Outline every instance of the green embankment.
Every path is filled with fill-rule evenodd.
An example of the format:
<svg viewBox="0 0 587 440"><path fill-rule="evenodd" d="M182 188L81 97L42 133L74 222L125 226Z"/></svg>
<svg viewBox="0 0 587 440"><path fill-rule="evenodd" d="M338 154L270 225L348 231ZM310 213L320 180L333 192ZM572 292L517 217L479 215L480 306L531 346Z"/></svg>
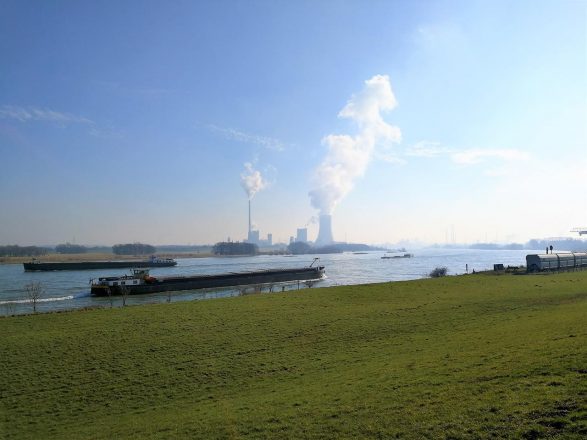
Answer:
<svg viewBox="0 0 587 440"><path fill-rule="evenodd" d="M14 317L0 319L0 437L42 439L203 438L586 438L587 426L587 271L545 276L509 276L475 275L373 285L338 287L206 301Z"/></svg>

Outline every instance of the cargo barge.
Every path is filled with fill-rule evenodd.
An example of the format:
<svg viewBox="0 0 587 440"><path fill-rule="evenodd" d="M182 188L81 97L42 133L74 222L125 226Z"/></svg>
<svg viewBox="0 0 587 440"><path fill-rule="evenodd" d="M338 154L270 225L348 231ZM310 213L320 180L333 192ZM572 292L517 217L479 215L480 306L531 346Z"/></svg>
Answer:
<svg viewBox="0 0 587 440"><path fill-rule="evenodd" d="M71 262L42 262L35 260L23 264L25 271L48 271L71 270L91 270L117 268L147 268L172 267L178 265L175 260L168 258L161 258L153 256L147 260L105 261Z"/></svg>
<svg viewBox="0 0 587 440"><path fill-rule="evenodd" d="M325 267L313 264L308 267L285 269L271 269L258 271L205 275L157 277L150 276L148 270L133 269L131 274L118 277L101 277L91 282L91 296L104 296L125 294L145 294L172 291L193 290L211 288L218 288L291 282L296 281L309 281L322 279L325 275Z"/></svg>
<svg viewBox="0 0 587 440"><path fill-rule="evenodd" d="M407 258L412 258L414 255L410 253L405 253L402 255L395 255L385 254L385 255L380 258L382 259L388 259Z"/></svg>

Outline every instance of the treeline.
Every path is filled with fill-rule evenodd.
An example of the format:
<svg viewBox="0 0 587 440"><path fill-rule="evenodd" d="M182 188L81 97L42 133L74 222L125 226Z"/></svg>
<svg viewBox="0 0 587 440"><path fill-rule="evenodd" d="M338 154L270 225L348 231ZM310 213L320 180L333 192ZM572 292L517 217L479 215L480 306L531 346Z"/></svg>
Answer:
<svg viewBox="0 0 587 440"><path fill-rule="evenodd" d="M108 246L87 246L68 243L60 244L55 247L55 253L66 254L92 253L111 253L112 248Z"/></svg>
<svg viewBox="0 0 587 440"><path fill-rule="evenodd" d="M552 245L554 251L569 252L582 252L587 251L587 242L581 239L567 238L562 238L558 239L533 239L524 244L516 243L503 244L493 243L477 243L467 246L471 249L490 250L521 250L525 249L530 250L544 250ZM446 246L449 247L457 247L455 246Z"/></svg>
<svg viewBox="0 0 587 440"><path fill-rule="evenodd" d="M34 246L23 246L23 247L16 245L7 245L3 246L0 246L0 256L5 257L15 257L36 256L40 256L47 255L51 250L47 248Z"/></svg>
<svg viewBox="0 0 587 440"><path fill-rule="evenodd" d="M232 256L239 255L257 255L259 251L257 245L252 243L238 242L219 242L214 245L212 249L212 253L216 255Z"/></svg>
<svg viewBox="0 0 587 440"><path fill-rule="evenodd" d="M156 246L157 252L166 253L196 252L207 253L211 252L212 245L163 245L159 246Z"/></svg>
<svg viewBox="0 0 587 440"><path fill-rule="evenodd" d="M291 242L287 247L287 252L290 254L297 255L301 255L311 253L312 249L312 248L308 243L302 242Z"/></svg>
<svg viewBox="0 0 587 440"><path fill-rule="evenodd" d="M476 243L468 246L470 249L489 250L520 250L524 249L524 245L517 243L502 244L488 243Z"/></svg>
<svg viewBox="0 0 587 440"><path fill-rule="evenodd" d="M129 243L127 244L117 244L112 247L112 253L119 255L147 255L156 253L156 249L153 245L138 243Z"/></svg>
<svg viewBox="0 0 587 440"><path fill-rule="evenodd" d="M75 244L68 243L64 243L66 244L60 244L55 247L55 252L61 254L73 254L86 253L88 249L84 246Z"/></svg>
<svg viewBox="0 0 587 440"><path fill-rule="evenodd" d="M347 252L367 251L384 250L383 248L375 247L364 244L356 243L336 243L329 245L317 247L313 247L309 244L304 242L293 242L288 245L287 250L288 253L296 255L307 254L327 254Z"/></svg>

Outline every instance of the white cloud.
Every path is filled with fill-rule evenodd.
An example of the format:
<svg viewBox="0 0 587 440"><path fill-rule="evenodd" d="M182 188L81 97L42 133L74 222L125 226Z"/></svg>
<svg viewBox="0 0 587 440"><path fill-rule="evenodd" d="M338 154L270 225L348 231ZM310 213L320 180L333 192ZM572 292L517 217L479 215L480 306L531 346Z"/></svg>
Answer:
<svg viewBox="0 0 587 440"><path fill-rule="evenodd" d="M225 128L210 124L206 127L215 132L220 134L227 139L234 140L241 142L258 145L269 150L282 151L286 148L283 142L274 138L247 133L231 128Z"/></svg>
<svg viewBox="0 0 587 440"><path fill-rule="evenodd" d="M387 153L376 152L375 157L378 159L391 164L396 165L403 165L408 164L406 160L393 154Z"/></svg>
<svg viewBox="0 0 587 440"><path fill-rule="evenodd" d="M4 105L0 107L0 118L5 119L14 119L21 122L36 121L43 121L52 122L64 125L73 123L94 124L94 122L86 118L68 113L60 112L49 109L42 109L35 107L24 107L18 106Z"/></svg>
<svg viewBox="0 0 587 440"><path fill-rule="evenodd" d="M454 163L465 166L479 164L490 159L497 159L503 162L516 162L528 160L530 156L528 152L516 149L485 149L481 148L457 149L444 146L437 142L427 141L420 141L406 150L405 156L430 158L441 157L449 157ZM491 175L498 175L502 172L496 170L487 174Z"/></svg>
<svg viewBox="0 0 587 440"><path fill-rule="evenodd" d="M527 160L529 157L529 153L515 149L484 149L474 148L472 149L458 151L451 154L451 159L456 163L462 165L470 165L477 164L488 158L496 158L506 162Z"/></svg>
<svg viewBox="0 0 587 440"><path fill-rule="evenodd" d="M453 150L447 147L443 147L440 143L436 142L426 141L421 141L407 149L406 154L407 156L424 157L434 157L445 154L451 153Z"/></svg>

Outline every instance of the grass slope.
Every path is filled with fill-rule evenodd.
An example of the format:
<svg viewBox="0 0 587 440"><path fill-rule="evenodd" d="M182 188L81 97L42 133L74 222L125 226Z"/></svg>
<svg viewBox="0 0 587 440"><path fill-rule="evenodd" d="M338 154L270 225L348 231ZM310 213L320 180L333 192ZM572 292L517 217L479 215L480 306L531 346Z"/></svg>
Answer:
<svg viewBox="0 0 587 440"><path fill-rule="evenodd" d="M218 438L584 438L587 434L587 271L547 276L499 276L477 275L371 285L338 287L206 301L15 317L0 319L0 437L9 439Z"/></svg>

